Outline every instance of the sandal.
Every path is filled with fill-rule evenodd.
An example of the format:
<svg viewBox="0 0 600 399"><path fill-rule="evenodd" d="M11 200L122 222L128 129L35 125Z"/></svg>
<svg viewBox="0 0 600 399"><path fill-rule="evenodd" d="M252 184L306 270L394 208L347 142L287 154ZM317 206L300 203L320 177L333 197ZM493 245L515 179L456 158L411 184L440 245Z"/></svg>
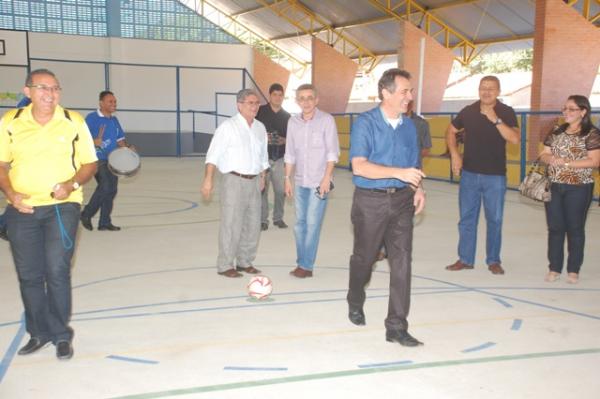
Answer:
<svg viewBox="0 0 600 399"><path fill-rule="evenodd" d="M568 275L567 282L571 284L577 284L579 279L578 273L568 273Z"/></svg>
<svg viewBox="0 0 600 399"><path fill-rule="evenodd" d="M553 271L549 271L545 277L544 280L547 282L554 282L558 280L559 280L561 274Z"/></svg>
<svg viewBox="0 0 600 399"><path fill-rule="evenodd" d="M255 268L254 266L250 265L247 267L246 267L237 266L236 269L239 273L240 272L242 271L250 274L259 274L261 271Z"/></svg>

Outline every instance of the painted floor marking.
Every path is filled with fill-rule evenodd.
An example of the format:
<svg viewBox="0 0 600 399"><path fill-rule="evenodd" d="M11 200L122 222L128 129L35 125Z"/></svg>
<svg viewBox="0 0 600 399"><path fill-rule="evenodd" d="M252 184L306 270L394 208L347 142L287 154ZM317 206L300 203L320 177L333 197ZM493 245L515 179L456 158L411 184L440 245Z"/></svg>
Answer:
<svg viewBox="0 0 600 399"><path fill-rule="evenodd" d="M147 364L157 364L161 363L159 361L151 360L136 358L122 356L116 355L109 355L105 357L108 359L123 361L138 363Z"/></svg>
<svg viewBox="0 0 600 399"><path fill-rule="evenodd" d="M405 371L419 369L427 369L441 367L447 367L510 361L582 355L600 354L600 348L590 348L577 350L553 352L530 353L515 355L509 355L470 359L461 359L431 362L419 363L386 367L355 369L293 376L241 382L193 387L115 397L111 399L152 399L194 394L231 390L300 382L366 375L387 372Z"/></svg>

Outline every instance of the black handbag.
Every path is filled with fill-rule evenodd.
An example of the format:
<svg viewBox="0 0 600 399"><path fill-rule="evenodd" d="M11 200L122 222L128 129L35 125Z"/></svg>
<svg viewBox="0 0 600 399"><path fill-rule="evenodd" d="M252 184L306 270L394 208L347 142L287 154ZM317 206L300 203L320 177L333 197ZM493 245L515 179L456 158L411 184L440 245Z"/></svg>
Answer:
<svg viewBox="0 0 600 399"><path fill-rule="evenodd" d="M539 157L532 165L529 172L519 186L519 190L520 194L526 197L537 201L548 202L551 200L550 181L547 175L547 168L539 165Z"/></svg>

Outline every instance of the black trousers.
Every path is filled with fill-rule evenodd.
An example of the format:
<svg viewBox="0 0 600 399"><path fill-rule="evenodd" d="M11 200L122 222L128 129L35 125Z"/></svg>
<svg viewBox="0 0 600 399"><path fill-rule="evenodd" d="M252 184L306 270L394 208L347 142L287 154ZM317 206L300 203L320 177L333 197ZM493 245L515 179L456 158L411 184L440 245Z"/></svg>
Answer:
<svg viewBox="0 0 600 399"><path fill-rule="evenodd" d="M548 228L548 257L550 270L558 273L562 273L564 262L564 244L566 236L568 253L567 262L567 273L579 273L584 259L585 237L585 224L588 210L592 200L594 183L578 185L552 183L551 188L552 197L550 202L545 203L546 217Z"/></svg>
<svg viewBox="0 0 600 399"><path fill-rule="evenodd" d="M385 321L385 329L397 329L406 330L408 326L407 318L410 306L412 249L414 204L414 191L408 187L391 194L363 190L357 187L354 193L351 214L354 232L354 240L353 251L350 261L349 289L347 299L350 309L362 308L366 298L365 287L370 280L373 266L375 262L382 243L386 245L390 269L390 291L387 317Z"/></svg>

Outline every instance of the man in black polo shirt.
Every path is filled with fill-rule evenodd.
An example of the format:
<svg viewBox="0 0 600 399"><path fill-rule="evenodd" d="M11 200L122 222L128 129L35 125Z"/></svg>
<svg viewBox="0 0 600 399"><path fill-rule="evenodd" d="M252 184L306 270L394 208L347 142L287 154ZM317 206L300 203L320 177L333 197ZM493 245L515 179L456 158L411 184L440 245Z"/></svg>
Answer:
<svg viewBox="0 0 600 399"><path fill-rule="evenodd" d="M517 144L521 141L516 116L513 109L497 100L500 93L500 81L494 76L485 76L480 80L479 93L480 100L462 109L449 126L446 133L446 139L451 157L452 172L456 175L461 174L459 194L459 205L460 213L458 255L460 259L445 268L451 271L473 269L475 260L478 221L482 201L484 209L487 227L486 252L486 263L493 274L504 274L500 259L501 235L506 184L506 142ZM464 127L464 157L459 152L455 134Z"/></svg>
<svg viewBox="0 0 600 399"><path fill-rule="evenodd" d="M268 230L268 220L269 212L268 201L269 181L273 185L274 196L273 224L281 228L288 228L287 224L283 220L285 195L284 190L284 178L285 174L283 157L285 152L285 147L288 121L290 114L283 109L282 105L284 98L284 90L282 85L278 83L273 83L269 89L269 103L264 105L260 106L256 119L264 124L268 134L268 152L270 168L265 180L265 187L262 195L261 230Z"/></svg>

